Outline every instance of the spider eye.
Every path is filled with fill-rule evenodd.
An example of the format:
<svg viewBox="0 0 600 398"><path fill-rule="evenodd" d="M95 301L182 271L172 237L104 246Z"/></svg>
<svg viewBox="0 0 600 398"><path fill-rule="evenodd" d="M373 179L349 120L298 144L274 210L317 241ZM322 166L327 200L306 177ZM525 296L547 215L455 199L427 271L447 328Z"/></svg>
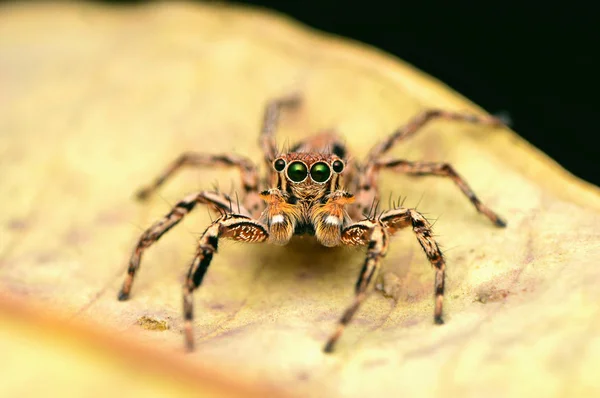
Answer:
<svg viewBox="0 0 600 398"><path fill-rule="evenodd" d="M331 171L329 167L326 163L319 162L314 164L311 168L310 173L311 177L315 182L322 183L328 180L331 174Z"/></svg>
<svg viewBox="0 0 600 398"><path fill-rule="evenodd" d="M289 165L287 170L287 174L290 179L295 182L300 182L304 180L307 176L308 172L307 167L304 163L300 162L294 162Z"/></svg>
<svg viewBox="0 0 600 398"><path fill-rule="evenodd" d="M274 169L279 172L283 171L286 165L286 163L284 159L280 158L274 162Z"/></svg>
<svg viewBox="0 0 600 398"><path fill-rule="evenodd" d="M339 160L335 160L332 165L333 170L337 173L341 173L343 171L344 167L344 166L343 162Z"/></svg>

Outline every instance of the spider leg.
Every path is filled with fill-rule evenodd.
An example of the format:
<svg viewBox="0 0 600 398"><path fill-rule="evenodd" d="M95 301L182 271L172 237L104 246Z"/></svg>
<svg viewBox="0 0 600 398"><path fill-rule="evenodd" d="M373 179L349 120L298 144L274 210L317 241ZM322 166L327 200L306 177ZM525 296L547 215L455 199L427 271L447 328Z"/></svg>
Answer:
<svg viewBox="0 0 600 398"><path fill-rule="evenodd" d="M428 220L421 214L414 209L402 208L385 211L379 218L391 236L398 230L407 227L412 227L415 234L429 261L436 270L434 286L435 295L434 322L437 324L443 324L442 313L444 289L445 277L445 259L437 243L433 237L432 227Z"/></svg>
<svg viewBox="0 0 600 398"><path fill-rule="evenodd" d="M495 117L482 115L466 114L457 112L447 111L436 109L431 109L423 112L412 119L406 124L395 131L388 137L373 147L369 152L368 159L369 163L374 163L386 152L392 148L395 144L415 134L424 126L429 122L436 119L441 119L459 121L463 121L475 124L487 126L503 126L504 124L500 119Z"/></svg>
<svg viewBox="0 0 600 398"><path fill-rule="evenodd" d="M430 175L450 178L459 188L463 193L471 202L477 210L488 218L498 227L506 227L506 222L494 212L480 201L468 184L455 170L450 164L434 162L412 162L404 160L381 160L376 163L378 169L389 169L398 172L419 176L423 176Z"/></svg>
<svg viewBox="0 0 600 398"><path fill-rule="evenodd" d="M263 152L265 161L269 169L271 167L271 163L276 157L278 153L275 138L275 134L277 127L281 110L283 107L293 108L299 105L301 100L300 96L296 95L290 95L290 96L274 99L268 103L265 109L259 142Z"/></svg>
<svg viewBox="0 0 600 398"><path fill-rule="evenodd" d="M355 218L360 217L365 210L378 198L377 182L378 172L384 162L379 159L396 144L401 141L414 135L419 131L429 122L436 119L451 120L467 122L484 126L500 126L504 125L500 119L491 116L468 114L434 109L423 112L415 117L406 124L395 131L389 136L374 146L370 151L367 157L367 160L357 178L355 194L357 199L355 204L350 210L351 216ZM487 212L480 210L498 226L503 226L503 221L491 211ZM463 179L457 176L461 180L465 187L468 187ZM490 210L485 207L480 208ZM408 170L404 172L411 173Z"/></svg>
<svg viewBox="0 0 600 398"><path fill-rule="evenodd" d="M190 194L176 204L170 212L161 219L156 222L142 234L138 241L130 259L126 278L119 293L118 298L121 301L127 300L129 297L134 278L139 268L142 255L144 251L168 231L178 223L199 203L208 205L215 210L223 212L232 212L231 205L231 199L226 195L213 192L204 191L198 193ZM250 217L250 212L240 205L240 212L243 216Z"/></svg>
<svg viewBox="0 0 600 398"><path fill-rule="evenodd" d="M195 167L228 166L238 167L240 169L242 185L244 192L243 204L248 209L257 217L260 212L260 208L262 203L258 195L258 174L255 166L248 158L233 154L222 154L218 155L199 153L184 153L168 166L164 170L151 184L139 190L136 195L138 199L144 200L152 194L181 168L190 166Z"/></svg>
<svg viewBox="0 0 600 398"><path fill-rule="evenodd" d="M349 207L348 211L352 219L357 220L361 219L365 217L369 217L368 211L373 205L375 201L379 199L378 180L378 170L374 167L366 167L362 166L357 172L354 180L355 190L354 194L356 199L354 203Z"/></svg>
<svg viewBox="0 0 600 398"><path fill-rule="evenodd" d="M251 243L265 242L269 236L266 226L257 221L245 216L234 214L226 214L212 223L201 236L196 254L191 263L188 274L183 287L183 296L184 330L187 351L192 351L194 346L193 327L193 291L199 287L209 266L214 254L217 250L218 244L220 238L227 238L242 242Z"/></svg>
<svg viewBox="0 0 600 398"><path fill-rule="evenodd" d="M435 324L443 324L442 314L445 276L445 260L437 242L433 239L431 225L420 213L412 209L401 208L384 212L376 221L366 220L353 224L344 229L342 236L342 243L349 245L368 245L367 256L356 286L356 295L353 302L344 313L335 332L330 338L324 348L324 352L332 352L336 342L339 338L366 296L366 291L373 276L379 267L379 261L386 254L389 237L399 229L411 226L430 263L434 266L436 272L434 285L435 295L434 320Z"/></svg>
<svg viewBox="0 0 600 398"><path fill-rule="evenodd" d="M341 239L342 243L349 245L368 245L366 258L358 279L355 290L355 297L352 303L344 312L335 331L328 340L323 350L328 353L332 353L336 343L366 297L368 289L374 279L373 277L378 270L380 265L380 261L385 255L387 251L389 236L384 226L381 222L368 220L364 220L346 227L343 231Z"/></svg>

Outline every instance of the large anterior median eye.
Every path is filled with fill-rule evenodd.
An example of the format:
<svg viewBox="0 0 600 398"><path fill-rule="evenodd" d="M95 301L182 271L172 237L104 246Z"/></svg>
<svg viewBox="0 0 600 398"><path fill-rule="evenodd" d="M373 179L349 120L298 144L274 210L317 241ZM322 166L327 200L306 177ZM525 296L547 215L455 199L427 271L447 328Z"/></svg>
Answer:
<svg viewBox="0 0 600 398"><path fill-rule="evenodd" d="M315 182L322 183L328 180L331 174L330 166L325 163L320 162L314 164L311 168L310 173L311 177Z"/></svg>
<svg viewBox="0 0 600 398"><path fill-rule="evenodd" d="M308 172L307 167L304 163L300 162L292 162L288 167L287 174L290 179L295 182L302 182L307 176Z"/></svg>

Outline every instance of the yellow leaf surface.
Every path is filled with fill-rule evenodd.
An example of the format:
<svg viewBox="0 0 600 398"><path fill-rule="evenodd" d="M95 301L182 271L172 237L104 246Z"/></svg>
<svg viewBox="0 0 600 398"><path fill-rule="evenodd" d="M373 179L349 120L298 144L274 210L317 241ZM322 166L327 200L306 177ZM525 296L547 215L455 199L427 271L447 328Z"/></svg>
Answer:
<svg viewBox="0 0 600 398"><path fill-rule="evenodd" d="M0 231L0 351L0 396L40 395L50 390L72 397L88 392L103 396L329 396L598 396L600 360L600 198L598 189L573 177L510 130L483 128L463 123L433 122L414 138L393 149L394 156L452 163L483 201L508 220L507 229L497 229L475 211L451 181L438 178L414 178L386 173L382 179L382 199L393 193L437 221L434 229L447 254L446 325L433 325L433 272L410 230L395 236L383 266L379 285L344 334L333 356L320 350L350 300L365 251L344 248L328 249L301 238L284 247L221 243L202 287L195 293L196 352L187 356L182 349L181 284L198 237L211 220L205 209L197 210L146 252L129 302L115 300L131 250L142 231L187 193L217 185L224 191L239 188L239 178L233 170L185 170L147 203L134 202L132 194L183 151L234 152L262 161L257 139L265 101L294 91L304 94L304 107L283 116L277 138L284 144L331 127L343 134L354 156L362 157L369 147L422 110L430 108L482 111L437 81L372 48L317 33L267 12L227 6L163 3L126 7L111 7L81 3L4 4L0 9Z"/></svg>

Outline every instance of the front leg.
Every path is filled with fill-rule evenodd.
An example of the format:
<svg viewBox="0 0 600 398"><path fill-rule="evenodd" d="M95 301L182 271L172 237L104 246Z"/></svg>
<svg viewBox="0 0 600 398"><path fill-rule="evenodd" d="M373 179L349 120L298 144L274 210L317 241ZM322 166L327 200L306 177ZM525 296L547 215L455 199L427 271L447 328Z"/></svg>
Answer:
<svg viewBox="0 0 600 398"><path fill-rule="evenodd" d="M434 286L435 295L434 322L437 324L443 324L442 313L445 278L445 259L437 243L433 237L432 227L426 218L414 209L399 208L384 212L379 218L391 236L398 230L407 227L412 227L415 234L429 261L436 271Z"/></svg>
<svg viewBox="0 0 600 398"><path fill-rule="evenodd" d="M193 324L193 291L200 286L213 257L213 253L217 252L218 244L220 238L227 238L242 242L251 243L265 242L269 236L266 226L257 221L245 216L237 214L226 214L212 223L204 232L199 241L197 252L191 264L183 289L183 298L184 328L186 347L188 351L192 351L194 347Z"/></svg>
<svg viewBox="0 0 600 398"><path fill-rule="evenodd" d="M430 263L434 266L436 272L434 285L435 295L434 320L435 324L443 324L442 313L445 277L445 260L437 243L434 239L430 223L420 213L412 209L400 208L386 211L376 220L365 220L351 225L344 229L342 236L342 243L349 245L368 245L367 256L356 286L356 295L353 303L349 306L340 320L338 327L335 332L330 338L324 348L324 352L332 352L335 344L354 315L366 297L366 290L379 266L380 259L386 255L389 237L400 229L411 226Z"/></svg>
<svg viewBox="0 0 600 398"><path fill-rule="evenodd" d="M132 285L136 274L139 269L143 252L183 219L198 203L206 204L214 210L221 212L232 212L231 205L231 200L228 196L214 192L203 191L198 193L190 194L176 204L170 212L161 219L156 222L142 234L131 256L126 278L119 293L118 298L121 302L129 298ZM249 211L240 206L239 210L242 215L249 217L250 215Z"/></svg>
<svg viewBox="0 0 600 398"><path fill-rule="evenodd" d="M367 292L380 266L380 261L385 255L387 251L389 236L384 226L380 221L372 220L363 220L363 221L353 224L344 229L342 235L342 243L349 245L368 245L366 258L355 287L355 297L352 303L345 311L339 322L338 326L336 330L329 339L324 347L324 352L329 353L333 352L334 346L341 336L345 328L350 322L364 300L367 296Z"/></svg>

